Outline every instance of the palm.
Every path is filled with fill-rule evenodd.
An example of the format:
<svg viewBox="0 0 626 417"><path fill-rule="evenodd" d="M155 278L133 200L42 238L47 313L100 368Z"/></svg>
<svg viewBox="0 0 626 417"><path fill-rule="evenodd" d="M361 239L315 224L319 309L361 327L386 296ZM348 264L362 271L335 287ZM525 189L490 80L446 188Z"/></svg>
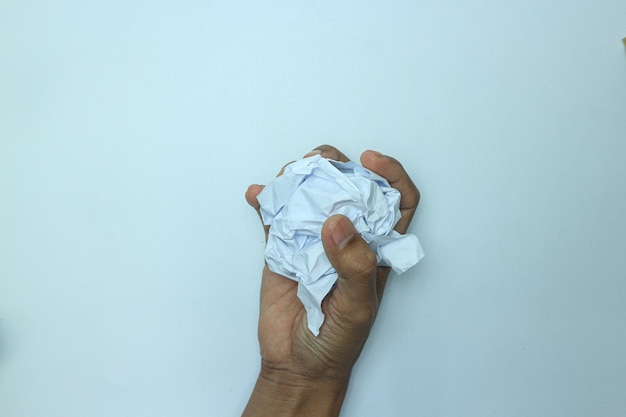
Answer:
<svg viewBox="0 0 626 417"><path fill-rule="evenodd" d="M265 266L263 272L261 292L261 310L259 324L259 337L263 359L268 366L279 367L289 364L290 369L302 367L302 372L312 373L316 375L331 372L343 373L346 361L351 364L356 358L369 330L369 325L364 327L361 332L349 336L336 324L334 312L341 308L341 295L332 293L324 300L323 309L327 315L325 323L317 337L312 334L307 327L306 312L301 302L297 297L297 283L271 271ZM353 341L348 339L358 339L357 343L347 343ZM340 360L330 360L331 356Z"/></svg>

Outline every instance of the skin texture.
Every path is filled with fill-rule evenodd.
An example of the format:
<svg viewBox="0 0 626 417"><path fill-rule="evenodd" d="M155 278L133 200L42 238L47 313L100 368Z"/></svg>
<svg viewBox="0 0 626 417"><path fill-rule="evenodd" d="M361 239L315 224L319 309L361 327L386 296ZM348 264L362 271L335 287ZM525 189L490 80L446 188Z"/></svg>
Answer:
<svg viewBox="0 0 626 417"><path fill-rule="evenodd" d="M297 283L271 271L265 265L262 275L260 313L258 332L262 361L260 374L243 416L338 416L344 399L352 368L359 356L370 332L380 304L390 268L376 266L376 257L364 240L360 238L349 219L340 215L333 215L324 223L321 236L326 254L339 275L336 287L323 301L322 309L326 317L317 337L308 330L305 310L296 295ZM400 211L402 217L394 229L402 234L406 232L419 202L419 191L397 160L374 151L365 151L360 158L362 165L387 179L401 194ZM321 145L304 157L319 153L326 158L342 161L349 161L345 155L332 146ZM248 203L260 214L257 196L264 189L262 185L252 184L244 194ZM264 226L267 238L268 227Z"/></svg>

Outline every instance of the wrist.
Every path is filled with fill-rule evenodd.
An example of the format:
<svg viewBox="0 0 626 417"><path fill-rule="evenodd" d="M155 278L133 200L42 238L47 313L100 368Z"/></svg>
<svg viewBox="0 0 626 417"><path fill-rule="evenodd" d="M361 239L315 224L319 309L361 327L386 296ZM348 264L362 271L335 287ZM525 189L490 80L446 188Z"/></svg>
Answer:
<svg viewBox="0 0 626 417"><path fill-rule="evenodd" d="M288 371L262 367L253 392L243 416L272 416L276 417L307 416L332 417L338 416L345 396L349 380L349 374L344 377L320 378L311 378L295 374Z"/></svg>

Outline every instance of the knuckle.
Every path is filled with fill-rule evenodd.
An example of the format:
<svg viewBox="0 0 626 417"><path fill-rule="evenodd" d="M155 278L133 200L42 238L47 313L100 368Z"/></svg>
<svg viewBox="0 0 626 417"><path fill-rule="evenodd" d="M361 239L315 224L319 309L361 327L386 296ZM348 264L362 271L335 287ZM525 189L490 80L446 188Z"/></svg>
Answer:
<svg viewBox="0 0 626 417"><path fill-rule="evenodd" d="M343 155L338 149L333 146L325 144L319 146L315 149L320 151L322 156L329 159L334 160L343 161L341 160L345 160L349 159Z"/></svg>
<svg viewBox="0 0 626 417"><path fill-rule="evenodd" d="M319 150L323 152L336 151L338 152L337 148L336 148L333 146L327 144L323 144L316 147L315 150Z"/></svg>

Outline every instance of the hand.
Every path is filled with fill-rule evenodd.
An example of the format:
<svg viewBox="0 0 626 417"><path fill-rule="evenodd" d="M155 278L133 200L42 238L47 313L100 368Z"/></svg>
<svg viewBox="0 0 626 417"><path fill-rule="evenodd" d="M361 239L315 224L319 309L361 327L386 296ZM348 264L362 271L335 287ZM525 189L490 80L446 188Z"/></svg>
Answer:
<svg viewBox="0 0 626 417"><path fill-rule="evenodd" d="M358 358L370 331L377 313L389 272L388 267L376 267L376 257L364 240L360 238L350 220L340 215L330 216L323 226L321 236L326 254L338 274L337 286L321 303L326 318L317 337L307 329L306 312L296 295L297 283L271 271L265 265L262 276L260 313L258 334L261 351L262 363L260 375L244 416L279 415L305 415L330 416L339 414L353 365ZM401 218L394 229L405 234L419 202L419 192L399 162L374 151L366 151L361 156L361 164L387 179L401 194L400 210ZM319 153L324 157L345 162L349 159L333 147L324 144L304 157ZM246 201L259 212L260 207L256 197L262 191L263 185L250 185L246 193ZM266 239L269 228L265 226Z"/></svg>

